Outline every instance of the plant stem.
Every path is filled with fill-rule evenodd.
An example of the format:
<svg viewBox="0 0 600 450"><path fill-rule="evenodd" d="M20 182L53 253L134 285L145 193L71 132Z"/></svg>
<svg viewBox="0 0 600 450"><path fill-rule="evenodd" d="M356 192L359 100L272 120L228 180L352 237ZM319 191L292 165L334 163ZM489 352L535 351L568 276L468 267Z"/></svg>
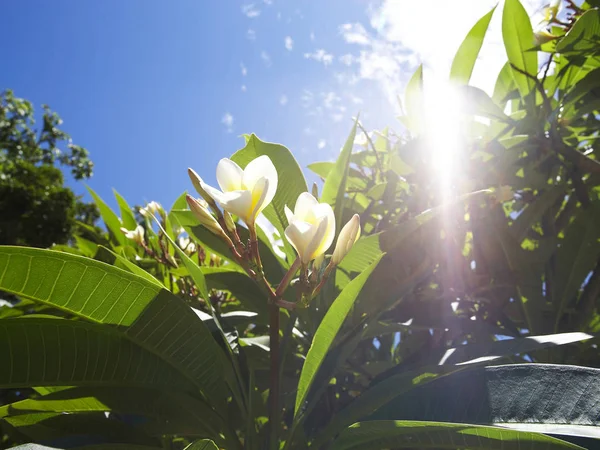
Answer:
<svg viewBox="0 0 600 450"><path fill-rule="evenodd" d="M270 323L269 327L270 339L270 374L269 405L270 447L273 450L279 449L278 437L279 431L279 341L279 306L271 302L269 306L270 312Z"/></svg>

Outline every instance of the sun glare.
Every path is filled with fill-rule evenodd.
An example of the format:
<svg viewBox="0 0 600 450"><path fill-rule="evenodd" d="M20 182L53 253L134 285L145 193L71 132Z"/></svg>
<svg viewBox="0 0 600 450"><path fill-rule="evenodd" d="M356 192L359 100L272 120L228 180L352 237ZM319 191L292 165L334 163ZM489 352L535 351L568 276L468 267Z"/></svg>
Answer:
<svg viewBox="0 0 600 450"><path fill-rule="evenodd" d="M424 96L424 120L423 135L427 152L431 163L430 167L434 170L443 198L451 196L455 186L461 175L460 155L463 151L463 143L461 125L462 100L459 91L450 83L435 79L425 83Z"/></svg>

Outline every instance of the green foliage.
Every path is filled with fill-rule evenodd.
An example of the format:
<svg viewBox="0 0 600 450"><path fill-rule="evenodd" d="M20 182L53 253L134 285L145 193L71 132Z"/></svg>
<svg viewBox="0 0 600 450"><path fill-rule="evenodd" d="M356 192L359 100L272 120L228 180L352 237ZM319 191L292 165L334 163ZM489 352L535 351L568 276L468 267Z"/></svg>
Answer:
<svg viewBox="0 0 600 450"><path fill-rule="evenodd" d="M9 89L0 94L0 212L0 243L6 245L26 245L38 247L48 247L54 244L66 244L72 237L75 230L76 218L91 226L97 218L94 207L78 199L70 188L65 187L62 173L55 163L70 169L72 177L77 180L91 177L93 165L85 149L72 143L69 135L59 128L63 121L45 105L42 120L42 129L38 131L34 128L34 110L31 102L15 97ZM68 152L60 149L66 145Z"/></svg>
<svg viewBox="0 0 600 450"><path fill-rule="evenodd" d="M386 129L367 134L366 142L356 152L356 132L367 132L357 121L337 160L308 166L325 181L319 201L333 207L337 231L356 213L363 233L337 267L327 255L322 263L299 264L289 243L273 247L289 225L285 211L307 187L300 168L288 148L246 135L246 146L231 156L241 167L266 154L278 170L279 186L273 202L263 211L273 229L258 230L213 210L226 238L202 226L182 195L169 211L151 203L137 215L117 192L118 213L93 194L109 234L88 226L70 247L57 247L58 251L0 247L0 289L11 296L0 307L0 422L7 445L35 442L59 448L265 449L468 448L597 448L600 356L595 335L600 331L600 191L598 74L600 58L588 45L598 41L597 10L590 1L579 7L566 4L569 20L551 24L555 45L539 45L545 63L538 67L531 23L518 0L505 1L502 26L508 61L498 76L493 96L467 85L493 12L486 14L471 30L454 59L451 76L462 104L448 119L460 129L452 172L440 169L425 101L430 83L421 66L408 83L399 132Z"/></svg>

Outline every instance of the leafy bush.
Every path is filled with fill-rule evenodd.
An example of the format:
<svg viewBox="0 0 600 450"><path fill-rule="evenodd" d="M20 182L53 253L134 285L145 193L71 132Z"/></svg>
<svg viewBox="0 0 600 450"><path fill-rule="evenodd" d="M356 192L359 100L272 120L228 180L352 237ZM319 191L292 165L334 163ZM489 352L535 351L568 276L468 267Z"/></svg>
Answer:
<svg viewBox="0 0 600 450"><path fill-rule="evenodd" d="M0 386L6 389L0 415L7 443L33 442L66 448L389 449L393 448L518 449L524 441L532 449L593 448L598 437L599 357L596 341L600 281L598 125L600 10L590 1L579 7L567 1L569 18L557 17L555 7L548 7L549 32L535 34L519 0L506 0L503 12L503 33L509 61L500 73L493 97L468 84L491 14L484 16L473 28L456 55L451 75L461 107L451 111L460 133L442 136L455 149L453 170L435 169L443 155L428 133L427 84L420 67L409 83L404 97L403 134L385 130L368 134L357 120L337 160L308 166L325 181L309 190L302 172L288 148L247 135L245 146L217 166L219 190L205 184L192 169L189 174L197 195L182 194L168 211L154 201L136 213L118 193L119 215L92 191L108 232L89 231L72 246L47 250L0 247L0 288L21 299L0 308ZM360 152L353 151L358 137L365 135ZM540 65L537 50L550 59Z"/></svg>

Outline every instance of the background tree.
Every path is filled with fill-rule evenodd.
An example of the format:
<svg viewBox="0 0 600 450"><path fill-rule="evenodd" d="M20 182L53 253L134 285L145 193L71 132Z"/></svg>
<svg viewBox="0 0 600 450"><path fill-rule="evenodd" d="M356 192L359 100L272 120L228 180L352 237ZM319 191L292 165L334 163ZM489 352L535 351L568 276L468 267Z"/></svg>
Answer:
<svg viewBox="0 0 600 450"><path fill-rule="evenodd" d="M69 169L75 180L88 179L92 174L93 164L86 149L72 143L69 135L60 128L62 121L58 114L44 104L41 130L35 129L34 108L29 101L15 97L11 90L0 93L0 212L0 244L42 247L67 243L72 236L77 219L91 226L99 216L94 205L83 203L65 183L63 172L57 165Z"/></svg>

